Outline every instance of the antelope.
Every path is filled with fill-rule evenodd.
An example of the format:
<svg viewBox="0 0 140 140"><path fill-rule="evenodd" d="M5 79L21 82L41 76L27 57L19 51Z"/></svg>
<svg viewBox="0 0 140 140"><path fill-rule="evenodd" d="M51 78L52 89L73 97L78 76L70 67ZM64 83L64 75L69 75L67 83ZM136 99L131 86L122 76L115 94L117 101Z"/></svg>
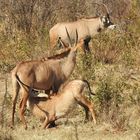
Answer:
<svg viewBox="0 0 140 140"><path fill-rule="evenodd" d="M58 23L51 28L49 32L50 41L50 45L52 49L55 47L58 41L58 38L61 37L61 38L65 43L66 44L70 44L68 37L65 31L65 27L66 27L69 33L72 40L75 41L75 30L77 29L79 37L79 41L81 38L85 39L86 37L85 44L83 45L88 46L89 42L90 42L91 38L100 32L104 29L107 28L113 29L117 26L111 22L109 12L107 6L105 4L101 4L95 3L103 7L105 12L104 15L99 16L90 18L83 18L73 22L66 22Z"/></svg>
<svg viewBox="0 0 140 140"><path fill-rule="evenodd" d="M96 121L93 104L83 95L83 92L86 86L87 87L89 88L89 93L92 94L89 84L86 80L73 80L69 82L63 87L63 88L61 92L53 96L50 97L52 98L48 98L45 96L39 97L34 95L33 93L29 95L28 102L28 106L31 111L33 114L34 115L44 120L42 127L43 129L48 128L51 124L53 122L58 119L63 117L73 110L76 104L78 104L87 109L90 111L94 122L96 125Z"/></svg>
<svg viewBox="0 0 140 140"><path fill-rule="evenodd" d="M85 48L83 48L84 41L82 38L77 44L78 37L77 30L76 32L77 36L76 43L70 49L65 51L69 51L69 52L65 54L67 55L65 59L57 57L57 59L53 58L53 57L46 59L40 60L26 61L18 63L15 67L11 72L12 82L13 88L12 107L12 128L14 125L14 117L17 98L20 90L22 94L22 95L19 108L19 116L25 127L25 129L27 129L27 125L25 119L24 114L26 103L33 89L39 90L43 90L48 91L52 90L53 93L57 93L58 90L61 84L63 84L69 77L72 73L74 69L76 62L76 58L77 50L80 48L87 49L85 50L90 51L89 49Z"/></svg>

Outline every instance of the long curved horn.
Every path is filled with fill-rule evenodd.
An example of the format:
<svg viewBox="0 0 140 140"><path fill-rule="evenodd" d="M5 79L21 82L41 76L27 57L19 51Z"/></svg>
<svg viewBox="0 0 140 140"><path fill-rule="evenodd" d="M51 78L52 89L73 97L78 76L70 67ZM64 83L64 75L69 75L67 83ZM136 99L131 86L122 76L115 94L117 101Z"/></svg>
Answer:
<svg viewBox="0 0 140 140"><path fill-rule="evenodd" d="M71 46L72 48L72 41L68 32L67 28L65 27L68 38Z"/></svg>
<svg viewBox="0 0 140 140"><path fill-rule="evenodd" d="M78 32L76 28L76 34L75 45L77 45L78 41Z"/></svg>
<svg viewBox="0 0 140 140"><path fill-rule="evenodd" d="M63 47L64 48L68 48L68 47L64 42L64 40L63 42L60 36L58 39L58 40Z"/></svg>
<svg viewBox="0 0 140 140"><path fill-rule="evenodd" d="M109 11L106 5L102 3L98 3L94 2L93 3L98 5L101 6L102 5L107 15L109 15Z"/></svg>
<svg viewBox="0 0 140 140"><path fill-rule="evenodd" d="M102 3L101 3L104 7L107 14L109 14L109 11L106 5Z"/></svg>

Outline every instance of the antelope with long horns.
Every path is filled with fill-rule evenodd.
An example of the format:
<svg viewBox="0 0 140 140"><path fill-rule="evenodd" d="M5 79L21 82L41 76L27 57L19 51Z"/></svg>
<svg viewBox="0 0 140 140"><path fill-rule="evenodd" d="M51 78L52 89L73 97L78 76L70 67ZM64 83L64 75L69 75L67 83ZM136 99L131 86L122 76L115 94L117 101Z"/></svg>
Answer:
<svg viewBox="0 0 140 140"><path fill-rule="evenodd" d="M20 90L21 92L22 97L21 99L19 111L19 116L25 127L26 130L27 126L24 115L26 103L28 99L29 95L32 91L33 89L42 90L52 90L53 93L57 93L58 90L61 84L63 84L69 77L72 73L74 69L76 62L76 58L77 50L82 47L85 51L89 51L89 48L83 48L84 46L84 40L82 39L77 43L78 38L78 34L76 29L76 35L77 37L76 42L72 47L68 49L68 53L62 53L68 56L64 59L58 56L62 55L56 55L56 60L55 57L51 57L46 59L40 60L26 61L18 63L11 73L12 77L13 92L12 103L13 103L12 108L12 127L14 124L14 117L17 98ZM68 34L70 40L70 38L70 37L66 28L65 32Z"/></svg>
<svg viewBox="0 0 140 140"><path fill-rule="evenodd" d="M111 22L108 9L106 5L101 3L102 4L94 3L97 4L100 6L102 6L104 13L105 14L97 17L90 18L86 18L80 19L79 20L72 22L66 22L58 23L51 28L49 32L50 40L50 45L52 49L55 47L58 41L58 38L61 37L61 38L65 43L66 44L70 44L68 37L65 31L65 27L66 27L70 35L72 41L73 40L75 43L75 30L77 29L78 34L79 38L79 41L81 38L85 39L85 44L83 45L87 46L90 41L92 37L99 33L102 29L109 28L113 29L117 26Z"/></svg>

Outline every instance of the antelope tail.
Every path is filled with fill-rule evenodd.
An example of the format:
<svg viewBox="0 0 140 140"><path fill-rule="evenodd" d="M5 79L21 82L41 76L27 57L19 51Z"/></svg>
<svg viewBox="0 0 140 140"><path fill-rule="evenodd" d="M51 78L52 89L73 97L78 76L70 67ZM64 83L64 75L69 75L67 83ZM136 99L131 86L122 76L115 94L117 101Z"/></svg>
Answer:
<svg viewBox="0 0 140 140"><path fill-rule="evenodd" d="M81 80L87 84L89 91L91 95L96 95L96 94L92 92L89 82L86 80Z"/></svg>
<svg viewBox="0 0 140 140"><path fill-rule="evenodd" d="M19 84L22 84L24 86L29 89L29 92L32 93L31 96L33 93L38 93L38 90L33 88L33 87L26 84L21 81L17 74L15 76L16 76L17 81ZM32 93L32 92L34 92ZM26 90L26 89L25 90Z"/></svg>
<svg viewBox="0 0 140 140"><path fill-rule="evenodd" d="M21 81L17 74L15 75L17 80L19 84L21 84L26 87L30 89L31 87L27 85Z"/></svg>

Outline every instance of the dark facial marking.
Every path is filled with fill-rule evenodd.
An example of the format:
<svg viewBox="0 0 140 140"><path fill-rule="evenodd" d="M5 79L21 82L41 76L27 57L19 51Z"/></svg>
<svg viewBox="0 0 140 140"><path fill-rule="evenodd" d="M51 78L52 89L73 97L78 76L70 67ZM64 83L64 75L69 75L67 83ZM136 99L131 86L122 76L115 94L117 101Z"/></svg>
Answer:
<svg viewBox="0 0 140 140"><path fill-rule="evenodd" d="M113 25L113 24L110 20L109 16L103 16L102 18L101 16L101 20L103 23L105 28L106 28L111 25Z"/></svg>

